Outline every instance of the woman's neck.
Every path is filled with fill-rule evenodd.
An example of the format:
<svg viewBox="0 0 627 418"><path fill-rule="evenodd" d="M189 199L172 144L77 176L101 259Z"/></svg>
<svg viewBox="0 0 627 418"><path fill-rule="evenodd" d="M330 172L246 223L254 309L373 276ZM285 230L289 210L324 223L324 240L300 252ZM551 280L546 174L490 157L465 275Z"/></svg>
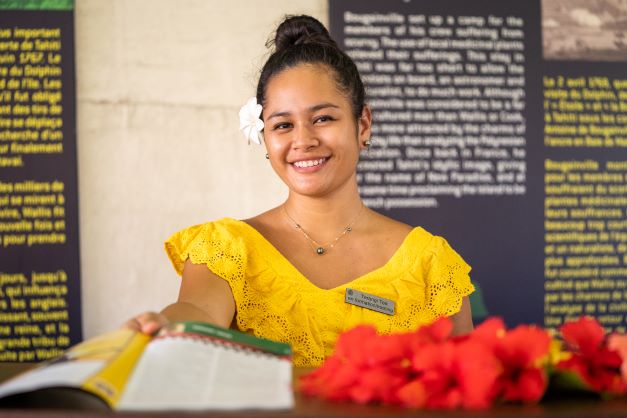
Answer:
<svg viewBox="0 0 627 418"><path fill-rule="evenodd" d="M354 193L344 193L333 196L317 197L306 196L290 193L287 200L282 206L288 222L297 224L315 240L321 242L327 242L336 238L339 233L348 227L358 227L364 211L363 203L356 189Z"/></svg>

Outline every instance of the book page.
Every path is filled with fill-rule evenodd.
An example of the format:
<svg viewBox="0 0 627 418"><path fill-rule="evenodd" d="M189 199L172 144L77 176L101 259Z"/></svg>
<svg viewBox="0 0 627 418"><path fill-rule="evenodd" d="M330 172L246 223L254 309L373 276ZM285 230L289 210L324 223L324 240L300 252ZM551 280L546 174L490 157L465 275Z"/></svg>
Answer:
<svg viewBox="0 0 627 418"><path fill-rule="evenodd" d="M0 398L16 394L49 387L80 387L85 380L104 366L105 361L101 360L86 360L84 361L65 361L44 367L40 367L19 375L9 380L0 387Z"/></svg>
<svg viewBox="0 0 627 418"><path fill-rule="evenodd" d="M147 341L148 337L129 330L118 330L86 341L73 347L60 356L48 362L41 364L36 368L13 378L0 386L0 397L46 388L55 387L83 388L91 392L98 392L84 386L93 376L97 375L124 353L131 344L138 339ZM110 403L106 393L96 393Z"/></svg>
<svg viewBox="0 0 627 418"><path fill-rule="evenodd" d="M153 340L144 352L128 383L118 408L126 410L150 410L181 409L190 410L213 409L229 410L238 409L281 409L293 407L293 396L291 384L292 374L292 366L289 360L272 355L253 352L214 342L183 337L172 337Z"/></svg>

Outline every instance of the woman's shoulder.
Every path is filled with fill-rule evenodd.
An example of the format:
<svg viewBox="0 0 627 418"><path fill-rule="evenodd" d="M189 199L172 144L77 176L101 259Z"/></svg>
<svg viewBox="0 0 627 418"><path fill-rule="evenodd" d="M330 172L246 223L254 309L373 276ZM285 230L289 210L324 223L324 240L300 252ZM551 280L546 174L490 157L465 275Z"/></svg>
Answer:
<svg viewBox="0 0 627 418"><path fill-rule="evenodd" d="M380 229L392 229L392 232L396 231L402 233L403 231L406 233L410 231L413 227L407 224L394 219L375 211L370 210L373 221Z"/></svg>
<svg viewBox="0 0 627 418"><path fill-rule="evenodd" d="M368 225L371 235L378 239L386 242L395 241L400 244L409 235L413 233L416 228L409 225L374 211L370 210L371 214L370 218L371 220Z"/></svg>
<svg viewBox="0 0 627 418"><path fill-rule="evenodd" d="M381 264L392 258L400 249L406 245L407 240L413 233L414 228L409 225L368 209L369 213L367 224L358 226L358 230L363 230L365 239L364 243L367 253L370 254L369 259L375 259L379 260L375 264Z"/></svg>
<svg viewBox="0 0 627 418"><path fill-rule="evenodd" d="M433 234L421 226L412 226L384 215L374 211L372 235L377 242L384 243L389 243L389 248L395 248L410 247L416 250L436 251L440 247L447 245L447 241L443 237Z"/></svg>
<svg viewBox="0 0 627 418"><path fill-rule="evenodd" d="M245 223L231 218L224 218L218 220L192 225L175 232L164 242L165 250L177 273L182 274L187 260L196 265L206 265L210 271L223 278L228 279L231 283L242 276L241 271L248 261L249 244L245 236L247 232Z"/></svg>
<svg viewBox="0 0 627 418"><path fill-rule="evenodd" d="M283 229L279 228L279 225L283 225L284 221L279 207L277 207L264 212L250 218L245 219L239 222L244 223L248 228L254 231L268 241L273 242L273 238L277 236L281 238Z"/></svg>
<svg viewBox="0 0 627 418"><path fill-rule="evenodd" d="M225 217L220 219L192 225L179 230L172 234L166 242L172 243L175 242L184 245L201 242L203 243L214 242L230 243L231 246L236 245L240 247L249 247L258 245L266 242L266 236L273 236L274 226L278 223L276 217L272 214L276 211L270 210L254 217L241 220L230 217Z"/></svg>
<svg viewBox="0 0 627 418"><path fill-rule="evenodd" d="M252 227L256 229L262 229L267 228L277 223L277 221L280 216L280 212L278 207L266 211L252 217L245 219L241 221Z"/></svg>
<svg viewBox="0 0 627 418"><path fill-rule="evenodd" d="M183 228L173 233L166 242L190 243L194 241L231 241L239 237L243 237L252 233L249 226L246 222L228 217L220 219L192 225Z"/></svg>

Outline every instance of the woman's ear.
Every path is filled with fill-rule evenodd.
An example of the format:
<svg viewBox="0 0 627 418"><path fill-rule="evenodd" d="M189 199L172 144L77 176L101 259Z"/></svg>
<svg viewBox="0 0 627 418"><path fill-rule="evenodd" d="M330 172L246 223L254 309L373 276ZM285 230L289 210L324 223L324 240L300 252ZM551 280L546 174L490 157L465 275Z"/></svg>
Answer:
<svg viewBox="0 0 627 418"><path fill-rule="evenodd" d="M359 143L360 149L365 149L369 146L371 139L371 135L372 115L370 107L367 105L365 105L362 111L361 117L358 120L357 129L358 127L358 133Z"/></svg>

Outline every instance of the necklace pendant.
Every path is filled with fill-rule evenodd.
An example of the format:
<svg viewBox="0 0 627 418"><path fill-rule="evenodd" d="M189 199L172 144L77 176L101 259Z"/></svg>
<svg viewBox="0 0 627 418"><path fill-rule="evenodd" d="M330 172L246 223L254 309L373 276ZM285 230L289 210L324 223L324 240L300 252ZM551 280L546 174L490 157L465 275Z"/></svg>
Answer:
<svg viewBox="0 0 627 418"><path fill-rule="evenodd" d="M317 247L316 249L316 253L319 255L323 255L326 252L324 248L322 247Z"/></svg>

